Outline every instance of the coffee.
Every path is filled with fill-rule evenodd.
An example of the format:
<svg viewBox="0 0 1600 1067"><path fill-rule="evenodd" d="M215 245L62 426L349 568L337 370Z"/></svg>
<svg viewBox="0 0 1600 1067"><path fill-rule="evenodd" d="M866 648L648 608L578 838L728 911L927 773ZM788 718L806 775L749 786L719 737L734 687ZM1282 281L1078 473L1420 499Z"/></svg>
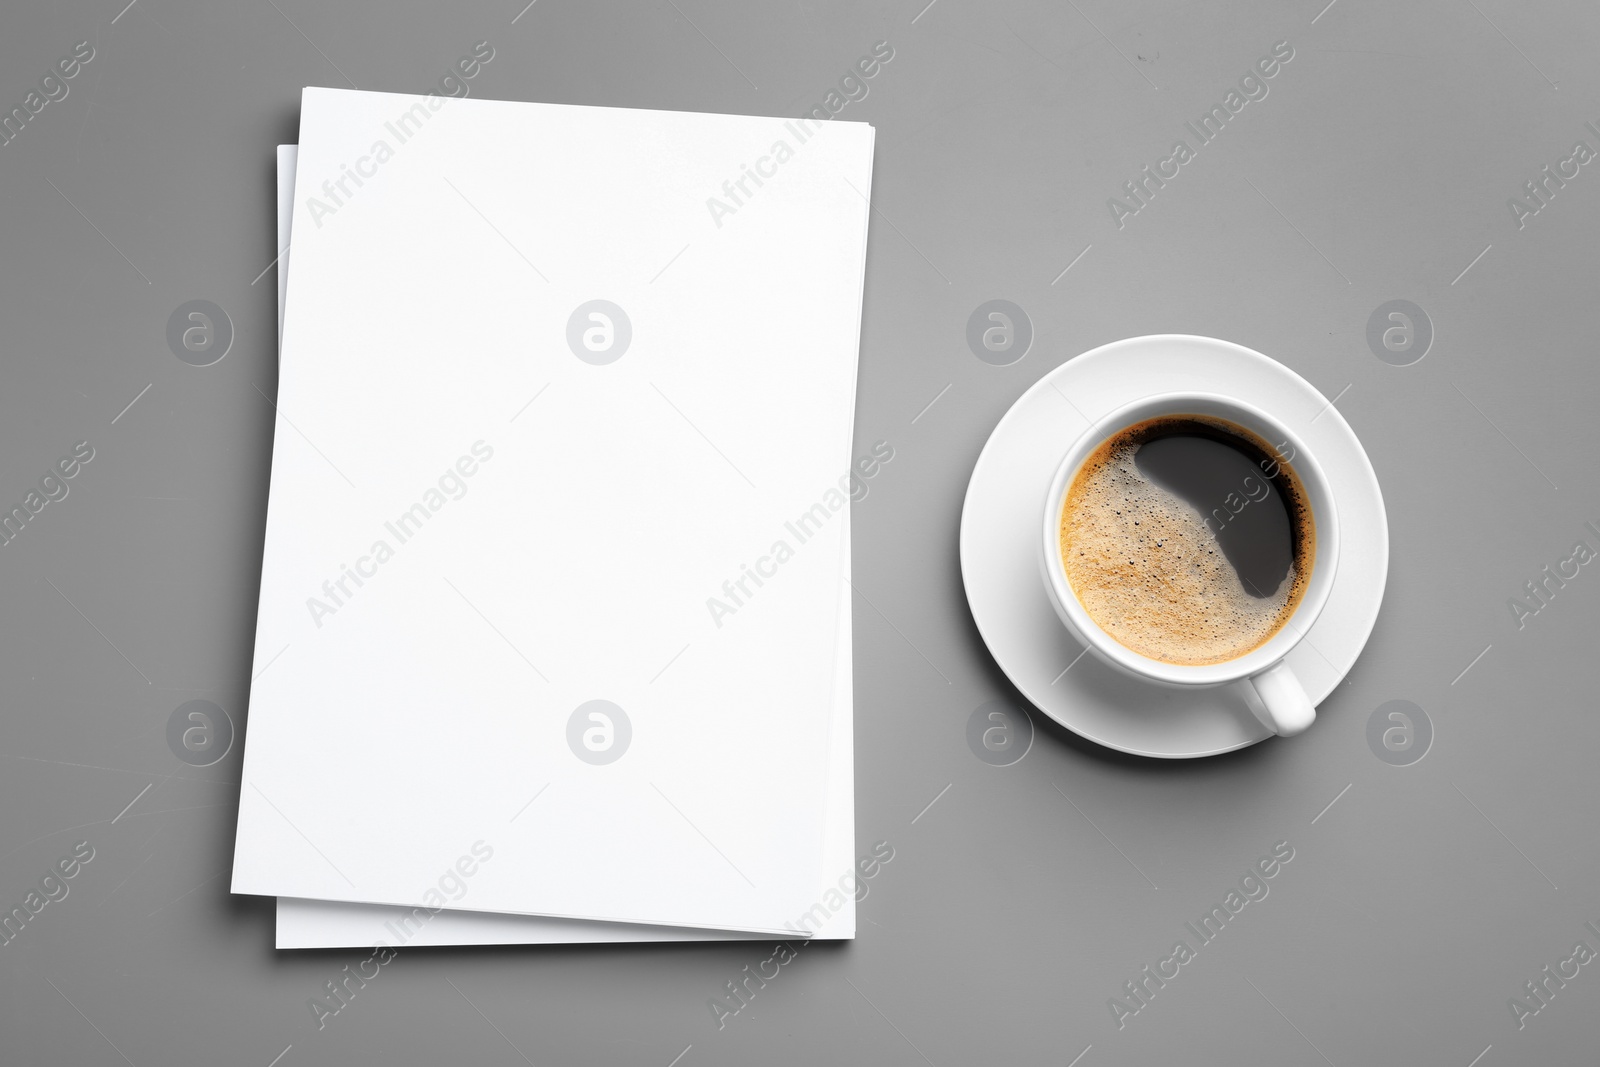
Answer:
<svg viewBox="0 0 1600 1067"><path fill-rule="evenodd" d="M1286 443L1276 448L1248 429L1214 416L1180 414L1148 419L1121 430L1100 445L1080 466L1067 492L1059 522L1059 552L1072 590L1093 621L1122 645L1149 658L1178 665L1216 664L1236 659L1263 645L1282 628L1305 594L1315 556L1315 528L1306 490L1291 465L1293 448Z"/></svg>

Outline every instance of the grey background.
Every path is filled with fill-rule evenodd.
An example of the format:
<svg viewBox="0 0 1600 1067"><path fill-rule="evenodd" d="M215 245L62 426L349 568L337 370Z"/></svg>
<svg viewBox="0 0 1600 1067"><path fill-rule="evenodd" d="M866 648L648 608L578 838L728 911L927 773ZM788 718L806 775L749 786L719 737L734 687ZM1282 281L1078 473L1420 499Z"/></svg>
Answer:
<svg viewBox="0 0 1600 1067"><path fill-rule="evenodd" d="M718 4L705 0L408 5L96 0L8 7L0 17L0 105L10 109L82 38L97 56L0 154L1 499L9 506L80 439L97 456L0 557L0 901L9 909L79 839L97 856L0 955L0 1060L7 1064L668 1063L1074 1063L1483 1064L1594 1062L1600 967L1586 966L1520 1033L1506 1002L1600 922L1594 811L1600 577L1588 566L1520 631L1506 602L1600 521L1593 367L1600 166L1590 164L1520 231L1505 202L1600 122L1596 8L1499 0L1070 3ZM840 115L878 130L856 450L886 438L897 452L855 511L858 852L887 839L896 856L869 885L855 943L809 947L719 1032L706 1003L769 945L407 950L320 1032L305 1002L365 952L274 952L271 902L227 894L241 745L206 769L180 762L164 739L173 708L199 698L225 707L243 734L273 418L275 308L273 262L273 145L294 140L302 85L425 91L480 39L497 51L471 87L476 97L799 115L883 38L896 55ZM960 503L978 448L1011 401L1049 368L1103 342L1163 330L1219 335L1276 356L1338 401L1373 458L1390 511L1393 557L1384 609L1366 652L1307 735L1196 763L1145 761L1098 750L1037 716L1032 749L1009 767L981 762L965 740L974 708L1012 695L967 614L955 552ZM1270 889L1119 1032L1107 1004L1280 839L1297 850ZM1282 38L1296 57L1197 159L1119 231L1105 203ZM236 326L231 353L211 367L185 365L166 346L168 313L193 298L217 302ZM1005 368L980 362L964 344L968 314L995 297L1024 307L1036 331L1029 355ZM1368 314L1392 298L1417 302L1436 328L1431 353L1411 367L1388 366L1366 346ZM1396 698L1424 708L1436 734L1425 760L1397 768L1368 749L1367 717Z"/></svg>

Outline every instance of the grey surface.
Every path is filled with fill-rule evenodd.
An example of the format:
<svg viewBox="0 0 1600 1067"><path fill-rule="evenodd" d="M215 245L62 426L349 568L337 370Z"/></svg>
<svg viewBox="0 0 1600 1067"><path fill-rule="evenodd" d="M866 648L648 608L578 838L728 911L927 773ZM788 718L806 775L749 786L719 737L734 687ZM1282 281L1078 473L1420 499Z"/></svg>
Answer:
<svg viewBox="0 0 1600 1067"><path fill-rule="evenodd" d="M0 899L9 909L79 840L96 855L0 954L0 1061L9 1064L668 1063L1021 1063L1526 1064L1595 1062L1600 966L1583 967L1520 1032L1507 1001L1600 925L1594 813L1600 569L1586 566L1520 629L1507 602L1597 525L1594 318L1600 164L1586 166L1521 230L1505 201L1600 124L1594 7L1495 0L1224 2L715 5L704 0L423 5L98 0L8 7L0 17L0 104L10 108L82 38L97 56L0 154L5 354L0 401L0 501L14 502L82 439L96 456L0 556L5 693L0 730ZM471 86L478 97L788 115L812 106L880 38L896 55L842 113L879 130L856 447L887 438L897 452L855 512L858 852L886 839L896 851L861 903L858 941L806 948L719 1031L706 1001L773 952L764 945L405 951L320 1031L306 1002L365 952L273 952L271 903L227 894L241 745L203 769L168 749L168 717L191 699L218 703L244 732L275 388L272 273L274 144L293 141L303 84L422 92L482 38L497 52ZM974 708L1013 697L971 625L955 556L960 500L982 440L1012 400L1050 367L1116 337L1170 331L1217 335L1275 355L1333 397L1362 438L1381 477L1393 528L1389 593L1369 648L1306 736L1192 764L1144 761L1097 750L1039 717L1021 760L977 759L966 740ZM1119 231L1105 203L1281 38L1297 51L1269 89ZM1280 840L1296 850L1271 885L1119 1031L1107 1004ZM237 334L225 359L197 368L168 349L168 314L196 298L225 308ZM1397 298L1425 308L1436 334L1426 359L1397 368L1368 348L1368 315ZM991 298L1016 302L1035 329L1027 357L1000 367L968 351L967 316ZM1394 699L1421 707L1435 734L1426 759L1395 767L1368 747L1368 718Z"/></svg>

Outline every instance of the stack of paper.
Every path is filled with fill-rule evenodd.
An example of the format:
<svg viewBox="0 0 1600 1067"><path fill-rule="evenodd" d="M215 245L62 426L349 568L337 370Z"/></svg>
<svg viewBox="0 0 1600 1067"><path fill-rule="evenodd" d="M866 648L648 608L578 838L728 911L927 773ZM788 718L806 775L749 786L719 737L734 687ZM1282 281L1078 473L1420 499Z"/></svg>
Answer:
<svg viewBox="0 0 1600 1067"><path fill-rule="evenodd" d="M279 149L280 245L281 351L277 419L233 891L278 896L280 947L854 935L848 485L873 132L863 125L306 89L299 147Z"/></svg>

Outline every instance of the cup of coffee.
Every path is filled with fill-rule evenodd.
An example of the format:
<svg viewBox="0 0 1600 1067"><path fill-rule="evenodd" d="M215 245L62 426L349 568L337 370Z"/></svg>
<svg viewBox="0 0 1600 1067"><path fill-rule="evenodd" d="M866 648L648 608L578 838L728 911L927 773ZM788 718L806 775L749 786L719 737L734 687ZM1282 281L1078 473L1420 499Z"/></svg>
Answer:
<svg viewBox="0 0 1600 1067"><path fill-rule="evenodd" d="M1315 708L1285 659L1327 604L1338 562L1339 530L1334 500L1320 466L1298 437L1266 412L1236 399L1206 393L1166 393L1137 400L1107 415L1084 433L1063 458L1047 493L1043 518L1042 571L1051 603L1068 630L1098 658L1124 673L1161 685L1183 688L1238 684L1248 705L1265 726L1286 737L1306 730L1315 718Z"/></svg>

